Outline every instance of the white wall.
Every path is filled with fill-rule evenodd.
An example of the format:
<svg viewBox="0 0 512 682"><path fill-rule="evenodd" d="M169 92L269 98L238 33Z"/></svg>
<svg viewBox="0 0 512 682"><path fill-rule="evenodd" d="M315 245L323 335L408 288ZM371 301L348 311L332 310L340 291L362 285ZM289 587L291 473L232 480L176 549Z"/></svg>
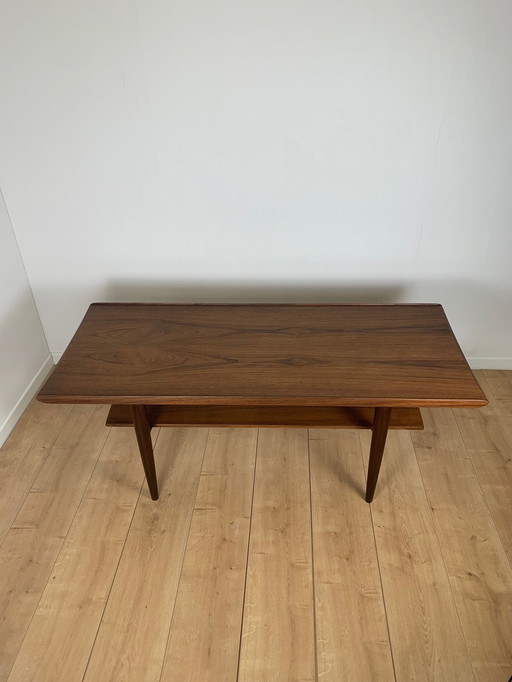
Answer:
<svg viewBox="0 0 512 682"><path fill-rule="evenodd" d="M61 353L91 300L382 300L443 302L465 352L476 366L512 367L511 267L512 224L512 53L510 0L390 0L384 4L366 0L263 0L259 2L179 0L92 0L77 2L27 0L4 7L0 35L5 57L0 59L3 104L0 110L0 178L51 350Z"/></svg>
<svg viewBox="0 0 512 682"><path fill-rule="evenodd" d="M0 447L6 438L53 364L37 312L30 288L2 196L0 192Z"/></svg>

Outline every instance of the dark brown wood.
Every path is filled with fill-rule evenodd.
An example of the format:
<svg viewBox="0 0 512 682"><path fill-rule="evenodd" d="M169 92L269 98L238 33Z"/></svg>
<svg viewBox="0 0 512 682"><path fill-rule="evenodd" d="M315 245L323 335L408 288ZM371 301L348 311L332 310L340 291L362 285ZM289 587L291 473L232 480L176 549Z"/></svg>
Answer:
<svg viewBox="0 0 512 682"><path fill-rule="evenodd" d="M374 417L374 408L328 407L284 407L168 406L149 406L148 411L149 425L158 427L173 426L201 426L319 428L335 428L372 429ZM389 429L423 429L423 422L419 408L395 408L392 412ZM106 426L124 427L133 425L130 405L115 405L110 408Z"/></svg>
<svg viewBox="0 0 512 682"><path fill-rule="evenodd" d="M341 428L369 428L371 421L372 439L366 497L368 502L373 498L388 428L422 428L419 406L479 407L488 403L463 356L441 305L236 305L92 304L54 371L41 390L37 399L51 403L111 403L108 425L134 425L151 496L157 500L158 492L150 433L151 425L302 426Z"/></svg>
<svg viewBox="0 0 512 682"><path fill-rule="evenodd" d="M375 409L374 420L372 430L372 436L368 469L366 494L365 498L368 503L372 502L379 473L390 421L391 417L392 409L388 407L379 407Z"/></svg>
<svg viewBox="0 0 512 682"><path fill-rule="evenodd" d="M42 402L177 405L198 405L400 407L442 406L477 407L488 403L461 352L441 305L188 305L92 304L54 372L37 396Z"/></svg>
<svg viewBox="0 0 512 682"><path fill-rule="evenodd" d="M144 405L130 405L132 421L134 427L143 466L151 497L154 501L158 499L158 488L153 449L151 438L151 428L146 408Z"/></svg>

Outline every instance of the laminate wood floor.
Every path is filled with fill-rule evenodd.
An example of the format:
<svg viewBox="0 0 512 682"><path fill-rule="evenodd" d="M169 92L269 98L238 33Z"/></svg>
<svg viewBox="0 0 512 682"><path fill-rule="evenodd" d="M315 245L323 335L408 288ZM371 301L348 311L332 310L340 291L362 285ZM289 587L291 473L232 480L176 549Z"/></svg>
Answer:
<svg viewBox="0 0 512 682"><path fill-rule="evenodd" d="M156 503L149 498L132 429L103 427L108 407L31 404L0 452L0 681L174 681L178 682L391 681L507 682L512 672L512 372L488 371L476 373L491 403L476 410L423 409L425 431L390 432L374 503L366 505L363 496L370 433L351 430L170 428L153 431L161 495Z"/></svg>

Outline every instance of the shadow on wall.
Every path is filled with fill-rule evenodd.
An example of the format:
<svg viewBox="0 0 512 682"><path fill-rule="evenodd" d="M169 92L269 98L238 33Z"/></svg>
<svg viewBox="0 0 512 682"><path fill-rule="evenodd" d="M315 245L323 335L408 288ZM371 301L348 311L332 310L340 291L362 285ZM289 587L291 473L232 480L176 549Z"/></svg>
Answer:
<svg viewBox="0 0 512 682"><path fill-rule="evenodd" d="M311 282L297 281L235 282L231 281L191 282L177 280L161 281L142 279L137 281L131 280L113 280L106 284L104 300L126 302L248 303L441 303L465 354L470 357L500 357L509 358L512 354L510 347L512 335L512 291L469 280L418 280L414 283L410 281L319 281Z"/></svg>
<svg viewBox="0 0 512 682"><path fill-rule="evenodd" d="M111 279L105 283L80 287L48 287L39 291L38 300L44 303L40 310L52 350L56 359L65 348L90 303L97 301L113 302L200 303L441 303L444 307L451 324L466 356L474 358L502 358L509 363L511 357L512 319L511 313L512 287L491 286L470 280L411 280L335 281L242 281L152 279L148 278L132 279Z"/></svg>
<svg viewBox="0 0 512 682"><path fill-rule="evenodd" d="M410 288L407 284L384 282L349 284L317 281L312 283L267 281L268 282L243 282L239 283L231 281L193 282L182 281L120 280L113 280L106 285L106 300L124 302L148 302L203 303L390 303L403 301L405 292Z"/></svg>

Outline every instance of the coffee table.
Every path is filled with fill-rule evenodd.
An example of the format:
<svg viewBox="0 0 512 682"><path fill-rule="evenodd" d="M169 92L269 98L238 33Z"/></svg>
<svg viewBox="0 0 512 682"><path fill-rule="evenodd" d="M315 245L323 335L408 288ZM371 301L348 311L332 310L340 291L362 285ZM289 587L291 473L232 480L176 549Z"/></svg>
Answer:
<svg viewBox="0 0 512 682"><path fill-rule="evenodd" d="M110 403L107 426L134 426L151 498L158 499L158 489L150 431L153 426L216 426L330 428L368 428L372 433L365 501L372 502L388 429L423 429L419 407L478 407L488 404L461 351L441 305L427 304L368 305L210 305L93 303L89 309L64 354L36 398L45 403Z"/></svg>

